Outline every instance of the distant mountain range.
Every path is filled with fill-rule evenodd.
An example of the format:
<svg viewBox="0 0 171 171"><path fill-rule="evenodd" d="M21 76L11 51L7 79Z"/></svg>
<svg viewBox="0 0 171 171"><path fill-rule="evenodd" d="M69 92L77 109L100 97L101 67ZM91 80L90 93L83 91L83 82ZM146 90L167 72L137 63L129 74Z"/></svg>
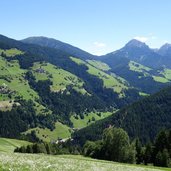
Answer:
<svg viewBox="0 0 171 171"><path fill-rule="evenodd" d="M0 135L9 137L16 136L21 132L29 131L39 129L39 137L46 139L45 133L43 128L47 128L50 133L50 130L56 131L59 125L64 128L69 136L68 130L74 127L81 128L89 125L108 116L107 112L111 113L144 97L152 94L171 84L171 48L169 44L164 45L159 49L155 50L149 48L146 44L134 39L129 42L121 49L102 56L95 56L78 48L54 39L43 37L32 37L19 41L0 35L0 92L0 117L9 115L3 125L0 126ZM16 110L13 106L17 107L17 110L23 111L24 117L18 116ZM34 111L30 112L28 107L21 105L26 103L21 100L27 101L30 108ZM17 128L16 121L19 118L22 128ZM11 126L4 132L5 124L9 122ZM26 118L25 113L36 114ZM15 120L11 117L15 109ZM47 135L48 140L52 138ZM16 128L19 131L13 132ZM100 111L104 114L99 114ZM3 111L9 111L6 113Z"/></svg>
<svg viewBox="0 0 171 171"><path fill-rule="evenodd" d="M171 44L165 43L167 44L164 44L160 49L159 48L157 52L159 52L157 53L163 56L171 56Z"/></svg>
<svg viewBox="0 0 171 171"><path fill-rule="evenodd" d="M109 63L110 63L112 59L118 58L118 57L123 59L121 60L125 60L126 57L128 60L132 60L141 64L152 68L155 69L165 66L166 67L171 68L171 46L170 44L166 44L164 45L159 49L155 49L155 51L147 46L146 44L135 39L134 39L130 41L124 46L124 47L119 50L113 52L106 55L102 56L105 60L106 61Z"/></svg>
<svg viewBox="0 0 171 171"><path fill-rule="evenodd" d="M163 75L158 72L158 68L160 70L164 70L165 67L170 69L171 63L171 56L169 55L164 55L169 53L169 48L165 48L164 49L161 56L160 52L163 48L159 49L154 52L154 50L149 48L146 44L135 39L132 40L127 43L124 47L119 50L113 52L99 57L89 54L82 50L54 39L50 39L45 37L32 37L22 40L23 42L28 43L40 45L44 47L47 47L59 49L64 51L72 55L84 60L92 59L100 61L106 63L111 68L110 71L127 80L130 85L131 86L135 87L148 94L156 92L160 88L158 87L163 87L163 83L159 78L157 83L155 79L154 81L155 76L159 77L163 77ZM133 61L148 67L152 69L144 76L144 74L130 70L131 61Z"/></svg>
<svg viewBox="0 0 171 171"><path fill-rule="evenodd" d="M53 48L56 49L61 50L68 53L69 54L73 56L78 57L84 59L91 59L95 57L95 56L89 53L78 48L66 43L62 42L61 41L50 38L44 37L31 37L21 40L22 42L31 44L35 44L45 47Z"/></svg>
<svg viewBox="0 0 171 171"><path fill-rule="evenodd" d="M163 66L165 66L169 68L171 67L171 44L166 43L159 49L155 49L155 51L147 46L146 44L135 39L129 41L124 47L119 50L110 53L99 57L101 60L101 57L103 61L107 60L106 61L110 60L110 58L117 58L117 56L121 58L127 58L134 61L146 66L154 68L159 68ZM84 59L97 59L97 57L78 48L55 39L44 37L30 37L20 41L31 44L36 44L41 46L53 48L64 51L74 56Z"/></svg>

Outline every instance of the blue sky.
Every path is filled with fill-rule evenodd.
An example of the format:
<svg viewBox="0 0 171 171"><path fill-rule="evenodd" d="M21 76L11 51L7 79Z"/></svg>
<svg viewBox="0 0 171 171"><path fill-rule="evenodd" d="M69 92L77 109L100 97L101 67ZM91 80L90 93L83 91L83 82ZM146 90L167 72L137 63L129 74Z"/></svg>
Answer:
<svg viewBox="0 0 171 171"><path fill-rule="evenodd" d="M151 47L156 48L167 42L171 42L171 0L0 0L0 33L9 37L17 39L22 39L31 36L45 36L54 38L66 42L83 49L91 53L99 55L113 51L120 48L132 38L136 38L145 42Z"/></svg>

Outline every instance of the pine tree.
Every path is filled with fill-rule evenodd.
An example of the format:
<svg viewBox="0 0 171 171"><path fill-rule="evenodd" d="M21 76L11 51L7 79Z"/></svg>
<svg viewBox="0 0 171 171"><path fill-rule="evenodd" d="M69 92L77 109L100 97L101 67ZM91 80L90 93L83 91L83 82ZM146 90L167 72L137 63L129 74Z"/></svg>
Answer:
<svg viewBox="0 0 171 171"><path fill-rule="evenodd" d="M135 144L136 152L136 163L139 164L143 161L142 151L142 147L141 143L137 137Z"/></svg>
<svg viewBox="0 0 171 171"><path fill-rule="evenodd" d="M162 165L160 166L167 167L168 167L170 158L169 159L169 154L167 149L164 149L162 153Z"/></svg>
<svg viewBox="0 0 171 171"><path fill-rule="evenodd" d="M165 130L161 130L158 134L156 138L155 142L154 146L155 144L155 151L159 151L162 152L166 147L167 149L168 143L167 138L167 134Z"/></svg>
<svg viewBox="0 0 171 171"><path fill-rule="evenodd" d="M21 153L26 153L26 149L25 146L23 146L19 149L21 149Z"/></svg>
<svg viewBox="0 0 171 171"><path fill-rule="evenodd" d="M52 153L48 142L47 144L46 142L45 146L47 153L47 154L51 154Z"/></svg>
<svg viewBox="0 0 171 171"><path fill-rule="evenodd" d="M31 145L28 145L26 149L26 153L33 153L33 150Z"/></svg>
<svg viewBox="0 0 171 171"><path fill-rule="evenodd" d="M162 152L160 151L157 153L156 158L154 165L158 166L167 167L168 167L170 158L169 159L169 154L167 149L164 149Z"/></svg>
<svg viewBox="0 0 171 171"><path fill-rule="evenodd" d="M147 165L147 164L152 162L152 147L151 143L148 143L145 148L144 157L144 164Z"/></svg>

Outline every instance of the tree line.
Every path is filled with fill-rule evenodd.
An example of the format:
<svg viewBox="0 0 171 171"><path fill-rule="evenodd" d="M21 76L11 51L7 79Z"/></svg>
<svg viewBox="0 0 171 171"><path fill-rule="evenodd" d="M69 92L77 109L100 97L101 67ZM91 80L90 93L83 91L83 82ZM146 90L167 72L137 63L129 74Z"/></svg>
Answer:
<svg viewBox="0 0 171 171"><path fill-rule="evenodd" d="M128 134L131 139L138 137L143 144L148 142L153 141L156 135L161 128L165 128L167 129L171 128L171 114L170 116L171 110L171 87L168 87L155 94L148 97L146 97L130 105L126 106L114 114L110 116L91 125L75 132L72 136L80 145L83 145L87 139L88 140L93 141L101 139L103 134L103 130L109 126L110 125L123 128Z"/></svg>
<svg viewBox="0 0 171 171"><path fill-rule="evenodd" d="M58 143L54 142L44 142L34 143L30 145L18 147L14 149L14 152L23 153L41 153L54 155L65 154L75 154L75 155L83 153L81 151L81 150L80 146L73 144L72 140L70 139L69 139L65 142L61 142L59 141Z"/></svg>
<svg viewBox="0 0 171 171"><path fill-rule="evenodd" d="M22 98L23 97L17 96L14 101L14 103L12 109L9 111L0 111L0 118L1 122L0 127L0 137L5 137L14 138L23 139L31 141L39 141L35 134L35 132L33 132L27 135L21 134L21 133L26 131L31 128L39 127L43 128L46 127L52 130L54 127L54 122L51 115L46 115L48 116L42 115L38 115L36 114L35 105L32 100L29 100L27 101ZM17 102L20 105L16 105Z"/></svg>
<svg viewBox="0 0 171 171"><path fill-rule="evenodd" d="M71 139L64 142L50 143L45 142L35 143L31 145L24 146L18 147L13 152L26 153L41 153L57 155L58 154L81 154L87 157L91 157L93 158L113 161L118 162L128 163L145 164L145 165L152 164L155 166L166 167L171 167L171 130L161 130L157 135L154 141L143 145L138 138L131 141L126 131L121 128L116 128L111 126L103 131L103 139L96 141L87 141L82 148Z"/></svg>
<svg viewBox="0 0 171 171"><path fill-rule="evenodd" d="M143 146L138 138L137 138L131 142L130 142L128 134L122 129L121 128L117 128L111 127L112 128L105 129L103 133L103 136L102 140L94 141L87 141L84 146L83 149L83 154L86 156L92 157L92 158L108 160L119 162L133 163L140 164L152 164L155 166L167 167L171 167L171 130L161 130L157 135L154 141L148 143L144 145Z"/></svg>

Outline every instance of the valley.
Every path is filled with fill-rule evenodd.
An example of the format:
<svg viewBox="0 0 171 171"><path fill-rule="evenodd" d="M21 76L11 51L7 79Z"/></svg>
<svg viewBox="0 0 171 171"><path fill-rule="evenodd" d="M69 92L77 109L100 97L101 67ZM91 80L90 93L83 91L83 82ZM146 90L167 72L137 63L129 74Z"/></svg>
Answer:
<svg viewBox="0 0 171 171"><path fill-rule="evenodd" d="M51 118L51 116L57 119L50 119L53 124L53 130L40 125L34 128L31 127L24 132L36 130L36 134L39 138L45 140L48 136L47 140L49 141L53 140L55 136L65 138L70 137L73 129L79 129L87 126L97 121L107 117L126 104L131 103L142 97L150 95L155 89L154 87L152 92L149 87L152 83L158 90L165 86L169 85L171 79L169 68L164 68L158 69L143 65L131 59L130 61L123 57L114 65L108 62L112 57L118 59L117 54L120 53L124 54L126 49L132 53L132 52L135 47L137 55L141 55L143 52L141 48L145 48L149 51L148 47L135 40L130 41L125 47L115 53L107 54L104 58L100 57L90 56L90 58L86 58L85 52L79 49L79 54L76 53L79 48L72 47L74 53L77 57L71 57L71 56L58 51L63 44L62 42L45 38L34 38L28 39L28 43L38 44L42 46L22 44L23 43L3 37L1 38L8 45L10 41L11 49L0 49L1 55L0 59L1 63L0 67L1 71L0 78L1 90L2 92L0 96L1 111L10 111L14 105L20 105L20 103L16 100L20 98L33 101L36 112L36 115L43 115ZM97 99L97 103L90 108L88 106L80 107L78 95L82 98L86 97L89 102L93 98ZM58 109L54 106L58 103L58 107L65 103L66 105L70 103L71 97L76 99L73 105L73 109L62 109ZM49 90L45 93L51 93L46 95L37 84L42 85L47 82L49 80ZM59 44L58 49L46 49L43 41L47 41L49 42L48 47L51 47L51 40L56 46ZM56 94L58 94L58 102L55 102L52 98L47 104L47 98ZM50 59L52 55L64 55L65 61L61 58L52 60ZM105 100L105 93L110 94L111 89L113 91L111 99ZM33 59L31 54L34 53L34 48L38 49ZM72 48L69 45L65 44L65 50L69 47ZM25 61L26 60L30 67L24 65ZM137 44L143 45L138 49ZM123 65L126 70L119 68ZM81 58L80 52L85 56ZM74 91L76 92L78 100L75 96ZM27 38L23 41L27 44ZM67 116L64 116L66 111L68 112ZM78 72L75 71L74 66L76 67ZM137 84L138 79L141 84ZM79 110L75 110L77 105ZM83 104L87 103L84 99ZM105 101L110 103L106 104L105 105ZM60 133L62 128L63 133ZM39 51L44 51L43 53ZM45 54L41 57L39 56Z"/></svg>
<svg viewBox="0 0 171 171"><path fill-rule="evenodd" d="M122 162L133 163L137 162L136 153L134 147L137 136L142 144L142 151L147 149L147 142L152 142L163 127L168 130L171 126L170 114L170 99L171 69L167 66L157 64L154 66L149 64L148 57L154 56L161 59L161 55L155 52L143 43L136 40L132 40L125 45L122 49L99 57L92 55L75 47L53 39L34 37L19 41L0 35L0 117L3 121L0 127L0 136L5 138L0 139L0 145L1 156L11 161L10 165L2 161L0 168L6 169L12 167L17 168L26 169L31 166L22 160L22 153L34 153L29 151L31 149L36 153L46 153L44 154L27 154L23 156L33 164L32 158L36 157L38 159L34 165L34 169L39 168L43 169L45 166L39 163L49 157L49 169L54 169L60 165L64 168L69 157L72 163L81 163L77 170L81 169L82 162L86 163L89 160L79 155L101 159L114 160L109 158L106 153L106 158L101 158L101 150L109 148L102 143L105 130L110 130L110 128L123 128L128 134L128 151L125 152L126 161L122 160L117 161ZM141 166L126 165L103 161L99 161L104 164L104 170L110 170L115 168L133 170L161 170L157 168ZM91 164L85 164L85 169L92 169L103 168L101 164L96 160L90 158ZM154 163L157 161L145 160L146 153L141 152L143 157L139 163ZM79 156L46 156L46 154L76 154ZM18 151L10 156L4 152L13 152L14 149ZM85 152L86 147L89 151L94 150L91 154ZM20 161L22 165L16 163L16 156ZM70 164L69 168L76 169L74 165ZM23 140L6 139L8 138L15 138ZM163 166L169 166L166 162ZM57 165L53 164L58 160ZM66 162L61 163L62 159ZM167 146L168 151L171 148ZM44 41L48 41L47 45ZM161 155L165 155L164 151ZM97 165L95 168L91 166Z"/></svg>
<svg viewBox="0 0 171 171"><path fill-rule="evenodd" d="M27 1L17 0L6 0L0 2L1 8L0 13L1 18L0 47L0 171L171 171L171 36L170 32L171 0L164 0L145 0L141 1L133 0L108 1L90 0L85 1L75 0L50 1L46 0L31 0Z"/></svg>

